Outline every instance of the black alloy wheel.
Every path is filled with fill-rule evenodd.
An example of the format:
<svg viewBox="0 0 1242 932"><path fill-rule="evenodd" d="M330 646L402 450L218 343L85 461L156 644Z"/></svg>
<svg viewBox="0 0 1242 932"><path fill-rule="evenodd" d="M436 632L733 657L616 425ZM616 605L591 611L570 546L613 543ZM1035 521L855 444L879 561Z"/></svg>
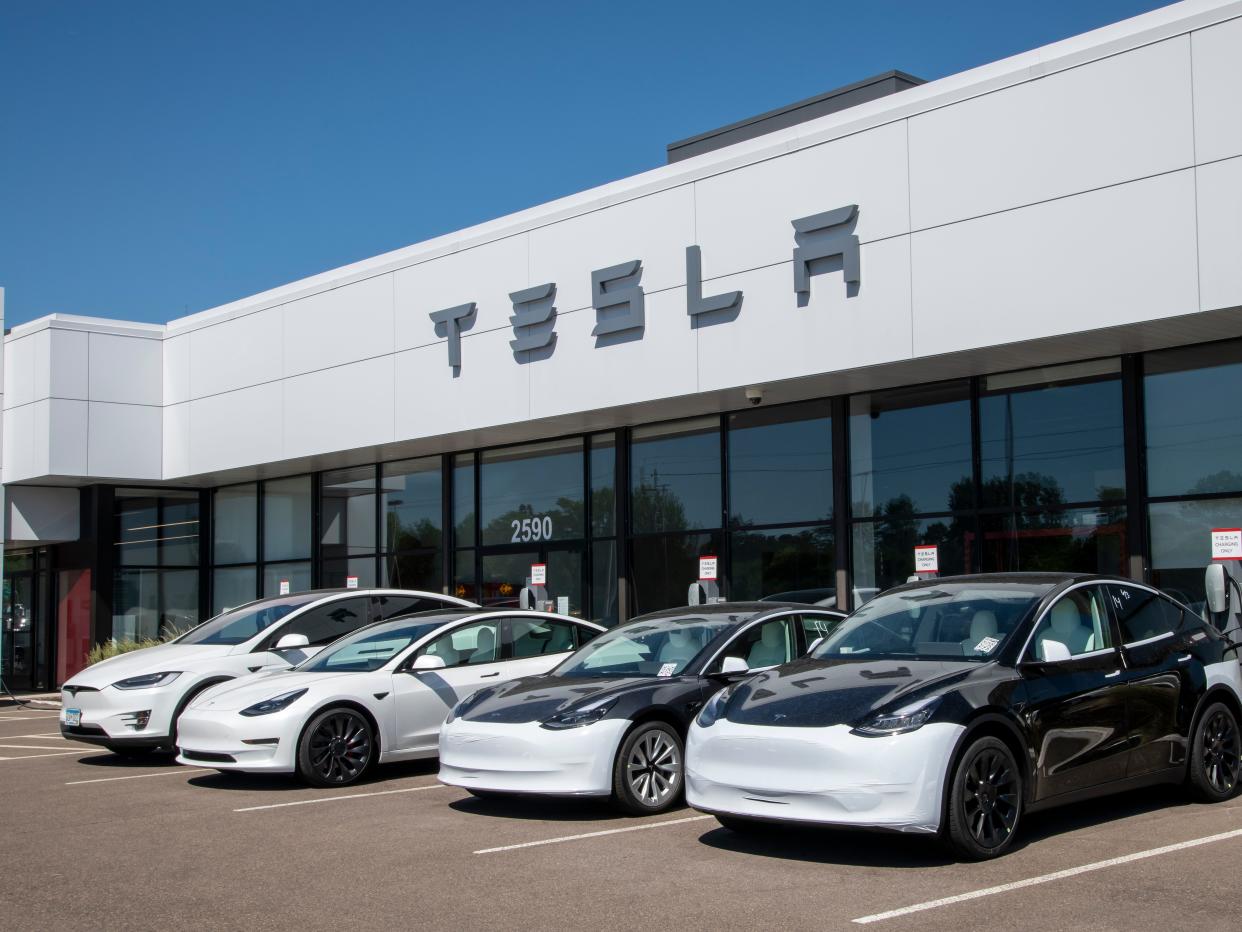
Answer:
<svg viewBox="0 0 1242 932"><path fill-rule="evenodd" d="M985 737L972 743L961 758L951 780L946 839L951 849L960 856L973 860L981 860L999 856L1012 843L1022 812L1023 789L1021 773L1010 749L1000 739Z"/></svg>
<svg viewBox="0 0 1242 932"><path fill-rule="evenodd" d="M629 733L623 741L614 765L614 799L620 808L632 814L644 815L662 812L672 807L681 796L684 752L682 740L673 727L663 722L651 722L639 726Z"/></svg>
<svg viewBox="0 0 1242 932"><path fill-rule="evenodd" d="M1203 712L1196 729L1193 742L1189 772L1189 781L1196 797L1207 802L1218 802L1231 798L1238 789L1240 770L1242 766L1242 737L1235 714L1223 703L1214 703Z"/></svg>
<svg viewBox="0 0 1242 932"><path fill-rule="evenodd" d="M304 781L315 786L340 786L353 783L363 775L372 760L374 744L371 726L364 716L351 709L338 707L319 713L306 727L299 743L297 771Z"/></svg>

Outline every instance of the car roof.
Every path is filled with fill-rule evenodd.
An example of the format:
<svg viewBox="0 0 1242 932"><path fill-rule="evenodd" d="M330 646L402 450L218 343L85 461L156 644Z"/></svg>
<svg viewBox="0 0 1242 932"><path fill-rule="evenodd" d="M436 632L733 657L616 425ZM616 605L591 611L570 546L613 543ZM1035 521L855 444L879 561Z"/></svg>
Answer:
<svg viewBox="0 0 1242 932"><path fill-rule="evenodd" d="M683 616L698 618L707 615L743 615L754 616L759 614L793 610L826 613L845 614L837 610L820 607L805 603L769 601L737 601L678 606L645 614L624 622L627 625L633 622L675 618Z"/></svg>

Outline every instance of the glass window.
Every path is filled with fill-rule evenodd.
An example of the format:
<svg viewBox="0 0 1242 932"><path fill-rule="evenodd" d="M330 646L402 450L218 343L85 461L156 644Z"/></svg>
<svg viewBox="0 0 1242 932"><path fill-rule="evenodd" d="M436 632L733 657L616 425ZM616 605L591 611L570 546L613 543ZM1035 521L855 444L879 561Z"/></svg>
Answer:
<svg viewBox="0 0 1242 932"><path fill-rule="evenodd" d="M475 470L473 454L459 454L454 459L453 484L453 513L455 544L460 547L467 547L475 545Z"/></svg>
<svg viewBox="0 0 1242 932"><path fill-rule="evenodd" d="M1144 358L1144 407L1146 431L1148 493L1154 496L1163 496L1242 491L1242 410L1228 401L1242 396L1242 341L1149 353Z"/></svg>
<svg viewBox="0 0 1242 932"><path fill-rule="evenodd" d="M161 575L161 607L160 634L166 637L185 632L199 623L199 574L196 568L183 570L165 570Z"/></svg>
<svg viewBox="0 0 1242 932"><path fill-rule="evenodd" d="M418 655L437 656L444 660L446 667L452 667L494 662L500 659L499 620L490 620L466 625L442 635L418 651Z"/></svg>
<svg viewBox="0 0 1242 932"><path fill-rule="evenodd" d="M119 569L114 573L112 637L118 641L136 641L177 636L198 624L198 575L197 570Z"/></svg>
<svg viewBox="0 0 1242 932"><path fill-rule="evenodd" d="M728 441L729 494L732 526L738 526L829 521L832 515L832 432L826 401L813 404L730 414Z"/></svg>
<svg viewBox="0 0 1242 932"><path fill-rule="evenodd" d="M453 583L452 594L459 598L476 601L478 597L476 580L475 553L472 549L455 552L453 572Z"/></svg>
<svg viewBox="0 0 1242 932"><path fill-rule="evenodd" d="M1128 644L1176 632L1183 626L1183 613L1181 609L1162 597L1148 590L1129 586L1109 585L1105 589L1110 599L1121 632L1123 643Z"/></svg>
<svg viewBox="0 0 1242 932"><path fill-rule="evenodd" d="M739 657L753 670L788 663L799 655L794 617L785 616L762 623L745 631L728 644L718 659L713 662L713 667L719 671L724 657Z"/></svg>
<svg viewBox="0 0 1242 932"><path fill-rule="evenodd" d="M688 615L651 619L640 619L598 636L553 671L555 676L638 676L665 677L679 675L717 636L746 616L718 614Z"/></svg>
<svg viewBox="0 0 1242 932"><path fill-rule="evenodd" d="M1045 615L1034 632L1031 649L1038 660L1045 661L1052 659L1047 643L1054 642L1063 646L1071 657L1113 647L1109 621L1099 586L1091 586L1072 590L1057 601Z"/></svg>
<svg viewBox="0 0 1242 932"><path fill-rule="evenodd" d="M442 485L441 462L439 456L384 464L381 485L382 506L384 517L382 531L381 550L396 551L440 547L442 542Z"/></svg>
<svg viewBox="0 0 1242 932"><path fill-rule="evenodd" d="M973 506L971 422L968 382L933 384L850 397L850 451L853 512L856 517L901 513L941 512L967 509Z"/></svg>
<svg viewBox="0 0 1242 932"><path fill-rule="evenodd" d="M808 651L817 640L825 638L840 625L841 619L834 616L805 613L800 616L800 622L802 626Z"/></svg>
<svg viewBox="0 0 1242 932"><path fill-rule="evenodd" d="M263 567L263 597L277 596L305 591L311 589L311 567L309 562L291 562L293 563L268 564ZM281 587L283 583L288 583L287 587ZM282 594L282 588L287 590Z"/></svg>
<svg viewBox="0 0 1242 932"><path fill-rule="evenodd" d="M1127 530L1125 508L1106 507L1095 509L1074 509L989 517L983 518L982 567L985 572L1046 571L1121 574L1125 571Z"/></svg>
<svg viewBox="0 0 1242 932"><path fill-rule="evenodd" d="M140 490L117 489L114 501L114 537L118 566L196 566L198 561L199 497L197 492L166 491L158 493Z"/></svg>
<svg viewBox="0 0 1242 932"><path fill-rule="evenodd" d="M433 610L444 609L445 603L437 599L391 594L372 596L372 603L379 620L387 620L402 615Z"/></svg>
<svg viewBox="0 0 1242 932"><path fill-rule="evenodd" d="M255 566L241 566L216 569L213 574L213 611L218 614L255 600L257 596L257 572Z"/></svg>
<svg viewBox="0 0 1242 932"><path fill-rule="evenodd" d="M1149 506L1149 523L1152 575L1152 583L1197 611L1202 610L1205 597L1204 582L1205 566L1211 562L1210 530L1214 528L1242 526L1242 498L1195 501L1154 503Z"/></svg>
<svg viewBox="0 0 1242 932"><path fill-rule="evenodd" d="M577 646L576 635L579 626L572 623L528 617L515 617L507 621L512 654L513 658L523 658L561 653L574 650Z"/></svg>
<svg viewBox="0 0 1242 932"><path fill-rule="evenodd" d="M263 486L264 540L264 559L268 561L310 558L311 551L311 519L312 509L311 476L301 476L284 479L266 481Z"/></svg>
<svg viewBox="0 0 1242 932"><path fill-rule="evenodd" d="M375 626L341 639L299 667L299 672L365 672L378 670L402 651L442 626L446 620L442 618L403 621Z"/></svg>
<svg viewBox="0 0 1242 932"><path fill-rule="evenodd" d="M720 527L722 522L720 443L718 419L713 417L633 429L631 449L631 507L633 532L638 533L678 531Z"/></svg>
<svg viewBox="0 0 1242 932"><path fill-rule="evenodd" d="M221 614L197 627L179 639L178 643L189 644L239 645L249 640L298 609L313 602L322 596L304 594L267 600L257 605L249 605Z"/></svg>
<svg viewBox="0 0 1242 932"><path fill-rule="evenodd" d="M641 615L657 610L687 604L688 587L698 579L698 560L700 556L720 555L721 537L719 533L693 534L638 538L631 541L631 566L634 596L633 615Z"/></svg>
<svg viewBox="0 0 1242 932"><path fill-rule="evenodd" d="M980 405L983 505L1019 508L1049 508L1075 502L1123 499L1125 486L1122 396L1120 376L1097 381L1066 384L1066 379L1119 371L1118 360L1104 361L987 377Z"/></svg>
<svg viewBox="0 0 1242 932"><path fill-rule="evenodd" d="M523 543L584 537L584 480L583 443L580 438L482 452L480 478L480 504L483 544Z"/></svg>
<svg viewBox="0 0 1242 932"><path fill-rule="evenodd" d="M376 471L372 466L325 473L322 480L321 493L322 551L326 559L373 553L377 550L376 501Z"/></svg>
<svg viewBox="0 0 1242 932"><path fill-rule="evenodd" d="M590 480L592 536L611 536L616 533L615 506L616 444L614 433L592 435L590 450Z"/></svg>
<svg viewBox="0 0 1242 932"><path fill-rule="evenodd" d="M885 520L858 522L853 525L853 565L856 605L881 591L903 583L914 573L914 550L916 546L934 545L938 547L939 574L943 576L956 575L966 572L970 562L969 548L975 537L973 517L918 518L893 514Z"/></svg>
<svg viewBox="0 0 1242 932"><path fill-rule="evenodd" d="M257 485L253 483L216 489L213 495L213 522L212 526L214 563L221 564L254 563L257 559Z"/></svg>
<svg viewBox="0 0 1242 932"><path fill-rule="evenodd" d="M442 590L443 585L441 565L442 554L439 550L430 552L397 554L387 557L384 562L385 576L380 583L395 588L420 590L437 592Z"/></svg>
<svg viewBox="0 0 1242 932"><path fill-rule="evenodd" d="M321 585L325 588L371 588L376 585L376 561L374 556L367 556L345 559L325 560L322 565ZM349 581L351 577L356 579L356 584L351 587Z"/></svg>
<svg viewBox="0 0 1242 932"><path fill-rule="evenodd" d="M592 586L592 607L589 615L590 619L604 625L616 624L618 620L618 590L617 545L612 539L593 543Z"/></svg>
<svg viewBox="0 0 1242 932"><path fill-rule="evenodd" d="M313 607L272 634L262 645L262 649L269 649L280 639L289 634L301 634L306 636L311 646L327 644L366 625L369 620L369 599L363 596L335 600L323 605Z"/></svg>
<svg viewBox="0 0 1242 932"><path fill-rule="evenodd" d="M835 553L833 528L826 526L813 528L786 528L737 532L732 535L732 568L730 578L730 598L742 601L766 597L776 599L783 595L791 601L804 601L807 590L822 590L821 599L835 595ZM793 598L794 593L801 594L803 598Z"/></svg>

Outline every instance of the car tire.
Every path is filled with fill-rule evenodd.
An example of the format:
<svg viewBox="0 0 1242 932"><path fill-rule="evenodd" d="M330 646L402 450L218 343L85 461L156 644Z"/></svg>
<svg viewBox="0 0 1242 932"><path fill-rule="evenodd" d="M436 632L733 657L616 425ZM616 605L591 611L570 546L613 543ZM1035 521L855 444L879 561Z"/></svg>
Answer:
<svg viewBox="0 0 1242 932"><path fill-rule="evenodd" d="M943 839L951 853L964 860L985 860L999 856L1009 850L1018 829L1023 809L1024 793L1022 773L1012 752L1004 742L994 737L982 737L971 742L962 754L948 780L949 796Z"/></svg>
<svg viewBox="0 0 1242 932"><path fill-rule="evenodd" d="M1188 772L1188 783L1194 798L1204 802L1220 802L1231 798L1237 793L1239 782L1239 771L1242 766L1242 735L1236 715L1224 703L1212 702L1197 720L1193 737Z"/></svg>
<svg viewBox="0 0 1242 932"><path fill-rule="evenodd" d="M323 710L316 714L302 731L297 750L297 774L307 784L319 787L337 787L351 784L359 780L371 765L375 756L375 742L373 730L367 718L356 710L348 707L338 706Z"/></svg>
<svg viewBox="0 0 1242 932"><path fill-rule="evenodd" d="M633 815L650 815L666 811L675 805L682 796L684 773L684 742L672 725L656 721L640 725L631 730L622 741L613 767L613 800L618 809Z"/></svg>

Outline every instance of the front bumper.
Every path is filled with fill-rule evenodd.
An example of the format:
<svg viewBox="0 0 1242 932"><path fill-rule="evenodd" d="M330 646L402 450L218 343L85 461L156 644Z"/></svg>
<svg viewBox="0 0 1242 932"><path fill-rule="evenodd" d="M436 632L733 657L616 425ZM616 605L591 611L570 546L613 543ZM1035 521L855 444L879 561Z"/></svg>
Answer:
<svg viewBox="0 0 1242 932"><path fill-rule="evenodd" d="M110 685L101 689L61 690L60 731L63 737L93 744L140 748L172 746L171 721L185 689L177 679L165 686L146 689L120 690ZM68 725L68 714L72 709L81 711L80 725ZM134 725L134 715L140 712L150 713L144 727Z"/></svg>
<svg viewBox="0 0 1242 932"><path fill-rule="evenodd" d="M302 718L299 714L278 713L250 718L239 715L237 711L207 711L190 708L179 719L176 762L191 766L250 772L293 772L296 768L297 744Z"/></svg>
<svg viewBox="0 0 1242 932"><path fill-rule="evenodd" d="M705 812L768 820L873 828L916 833L934 833L939 830L946 771L963 727L951 724L930 724L908 734L882 738L870 738L851 734L847 725L818 728L766 727L734 724L722 719L705 729L695 724L689 734L686 755L686 794L689 805Z"/></svg>
<svg viewBox="0 0 1242 932"><path fill-rule="evenodd" d="M440 763L439 780L445 784L467 788L502 792L568 796L606 796L611 794L613 766L620 741L630 725L628 720L606 720L575 728L559 730L542 728L538 723L494 724L458 720L442 726L439 741Z"/></svg>

